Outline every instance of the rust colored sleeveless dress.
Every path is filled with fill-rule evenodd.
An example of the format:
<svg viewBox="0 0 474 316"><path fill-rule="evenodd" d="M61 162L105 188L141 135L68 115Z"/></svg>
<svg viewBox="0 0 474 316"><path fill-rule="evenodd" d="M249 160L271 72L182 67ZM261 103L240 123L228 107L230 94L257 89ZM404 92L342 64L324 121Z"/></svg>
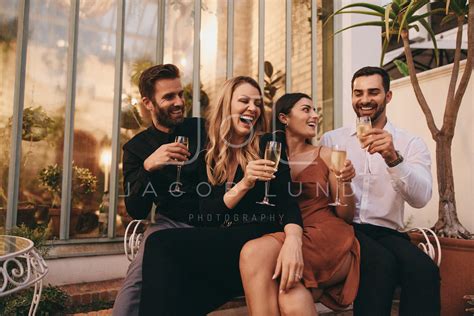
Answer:
<svg viewBox="0 0 474 316"><path fill-rule="evenodd" d="M327 288L323 288L324 292L319 301L328 307L334 310L344 309L354 301L356 296L359 282L359 275L360 253L359 245L354 233L353 227L335 215L328 204L332 202L329 192L329 168L319 155L321 147L312 151L300 154L292 159L294 163L290 162L292 179L294 183L292 194L299 194L297 198L302 214L304 227L303 240L304 269L302 282L308 288L318 288L319 283L323 283L329 280L339 269L344 257L350 252L351 258L350 270L345 280L341 283ZM282 244L285 237L283 232L268 234L275 238Z"/></svg>

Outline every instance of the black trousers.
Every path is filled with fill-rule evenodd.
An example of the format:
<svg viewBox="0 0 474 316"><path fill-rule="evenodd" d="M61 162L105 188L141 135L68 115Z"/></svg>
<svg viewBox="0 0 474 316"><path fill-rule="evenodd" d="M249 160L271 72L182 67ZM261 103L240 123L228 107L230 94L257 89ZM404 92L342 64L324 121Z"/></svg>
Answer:
<svg viewBox="0 0 474 316"><path fill-rule="evenodd" d="M225 228L182 228L159 231L149 236L146 242L143 263L143 278L140 308L140 315L154 315L158 316L179 315L205 315L235 297L243 295L243 288L240 276L239 265L240 250L247 241L260 237L265 234L281 230L281 227L270 224L249 224L241 226Z"/></svg>
<svg viewBox="0 0 474 316"><path fill-rule="evenodd" d="M428 316L440 315L440 276L438 267L427 255L410 242L408 235L388 228L367 224L354 224L355 234L360 243L361 255L359 290L354 305L354 316L379 316L390 315L391 307L395 288L400 285L401 291L399 315Z"/></svg>

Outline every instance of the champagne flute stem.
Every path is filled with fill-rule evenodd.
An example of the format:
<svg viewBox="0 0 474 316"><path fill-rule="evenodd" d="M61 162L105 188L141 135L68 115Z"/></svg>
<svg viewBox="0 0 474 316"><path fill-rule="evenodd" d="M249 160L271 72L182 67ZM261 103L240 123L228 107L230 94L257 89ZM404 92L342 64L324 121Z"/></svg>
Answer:
<svg viewBox="0 0 474 316"><path fill-rule="evenodd" d="M367 150L365 149L364 155L365 157L364 162L365 160L364 173L365 174L369 173L368 172L368 163Z"/></svg>
<svg viewBox="0 0 474 316"><path fill-rule="evenodd" d="M268 196L269 188L270 184L269 181L266 181L265 184L265 198L263 199L268 200Z"/></svg>
<svg viewBox="0 0 474 316"><path fill-rule="evenodd" d="M177 181L177 186L179 189L180 185L180 179L181 169L181 165L178 165L177 168L177 178L176 183Z"/></svg>
<svg viewBox="0 0 474 316"><path fill-rule="evenodd" d="M339 189L340 177L338 176L336 176L337 182L336 191L336 195L335 204L338 205L340 204L339 195Z"/></svg>

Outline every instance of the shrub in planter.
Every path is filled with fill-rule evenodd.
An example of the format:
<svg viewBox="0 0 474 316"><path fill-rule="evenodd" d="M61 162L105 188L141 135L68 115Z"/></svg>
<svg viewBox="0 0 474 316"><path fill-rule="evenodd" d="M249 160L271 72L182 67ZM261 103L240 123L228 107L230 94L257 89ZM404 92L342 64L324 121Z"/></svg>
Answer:
<svg viewBox="0 0 474 316"><path fill-rule="evenodd" d="M64 315L66 310L67 305L70 299L69 295L58 287L48 285L42 289L42 295L37 310L36 315ZM0 304L0 315L28 315L33 295L33 289L30 288L1 299Z"/></svg>
<svg viewBox="0 0 474 316"><path fill-rule="evenodd" d="M70 223L70 229L71 235L74 235L80 217L84 208L84 199L96 191L97 179L88 168L81 168L73 164L72 195L72 209ZM50 165L40 171L38 177L40 182L50 193L52 197L51 207L49 213L52 224L53 236L59 236L59 222L60 210L59 208L61 192L62 172L62 167L56 164ZM81 226L81 232L88 230Z"/></svg>

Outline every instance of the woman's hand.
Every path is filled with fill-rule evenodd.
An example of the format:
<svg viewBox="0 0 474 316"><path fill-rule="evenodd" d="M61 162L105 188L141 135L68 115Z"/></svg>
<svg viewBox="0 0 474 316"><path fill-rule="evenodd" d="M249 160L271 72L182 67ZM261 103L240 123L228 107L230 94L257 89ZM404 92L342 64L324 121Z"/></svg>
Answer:
<svg viewBox="0 0 474 316"><path fill-rule="evenodd" d="M274 168L275 163L269 160L260 159L251 161L247 164L245 171L244 177L242 180L245 186L249 189L254 187L257 180L265 181L269 181L275 178L273 174L278 170Z"/></svg>
<svg viewBox="0 0 474 316"><path fill-rule="evenodd" d="M273 275L272 279L277 279L281 274L280 281L280 293L291 289L300 281L303 275L303 268L304 266L302 250L302 241L301 236L291 235L286 235L285 240L281 249L278 257L274 275Z"/></svg>
<svg viewBox="0 0 474 316"><path fill-rule="evenodd" d="M355 169L350 160L346 160L344 164L344 168L343 169L339 171L339 178L341 182L351 182L351 181L355 176L356 174Z"/></svg>

